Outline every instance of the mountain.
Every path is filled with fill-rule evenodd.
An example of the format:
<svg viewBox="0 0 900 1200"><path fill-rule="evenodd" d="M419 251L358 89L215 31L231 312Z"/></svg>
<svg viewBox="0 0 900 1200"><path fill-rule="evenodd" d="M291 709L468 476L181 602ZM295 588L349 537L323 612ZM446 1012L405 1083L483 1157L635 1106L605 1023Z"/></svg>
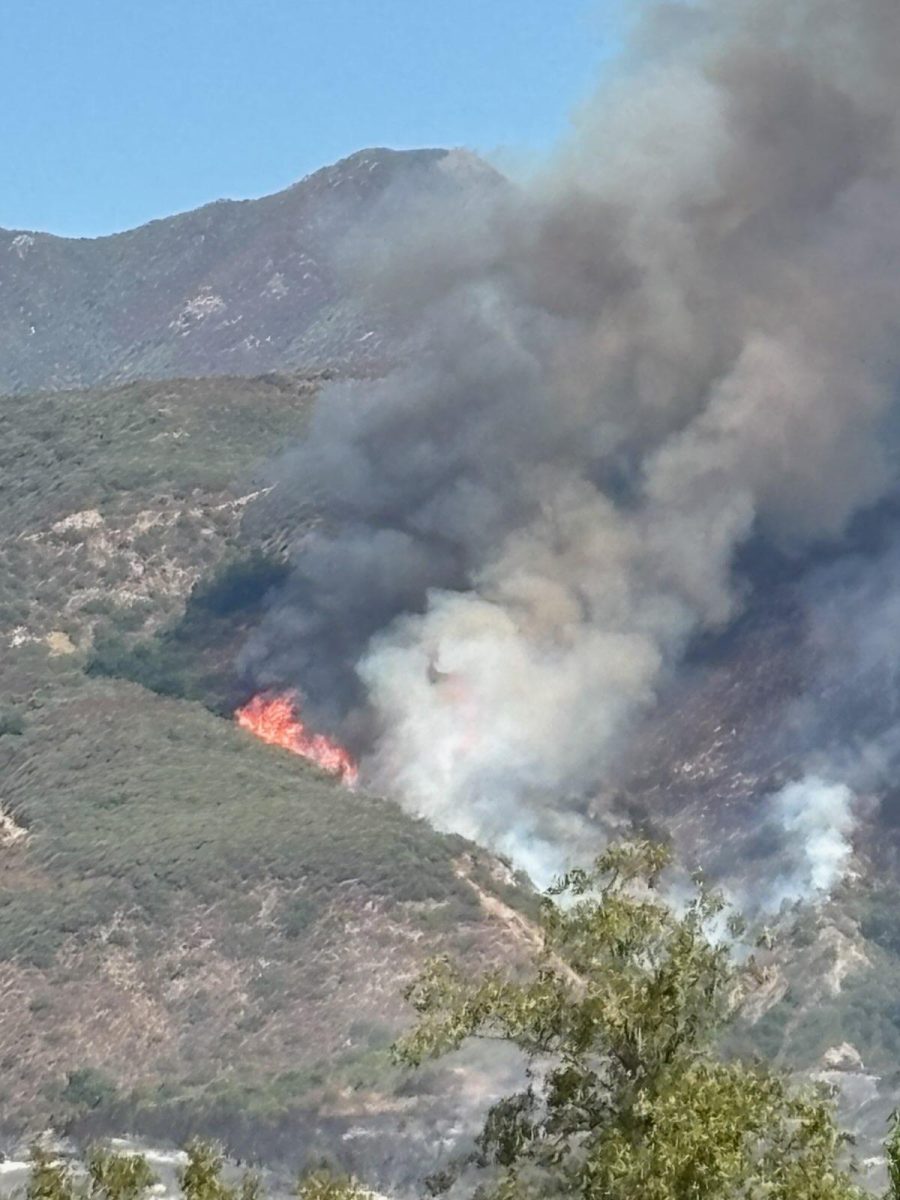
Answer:
<svg viewBox="0 0 900 1200"><path fill-rule="evenodd" d="M380 1184L407 1182L436 1145L459 1134L458 1114L486 1105L497 1077L471 1058L419 1082L392 1067L385 1048L408 1017L401 988L431 953L461 956L470 968L518 962L533 946L534 891L504 862L462 838L440 834L384 797L348 790L295 756L258 742L232 720L247 695L235 658L286 570L284 547L317 513L291 509L291 530L278 527L286 509L268 495L268 462L303 440L325 379L382 371L402 338L343 282L339 248L347 232L362 236L393 186L464 195L472 179L495 178L482 163L456 151L364 151L264 200L217 203L107 239L75 240L19 232L0 236L0 976L0 1058L7 1076L0 1125L11 1132L50 1120L81 1136L129 1131L179 1139L196 1130L224 1137L237 1152L297 1163L299 1154L328 1149ZM793 602L804 573L793 566L758 588L737 625L698 648L649 716L604 796L591 797L600 832L650 830L743 895L772 880L773 850L767 806L780 787L804 773L796 714L813 689L834 686L819 672L803 606ZM843 1085L855 1123L879 1139L884 1116L900 1093L893 1071L900 1052L900 941L896 934L896 795L868 795L845 878L827 902L787 902L737 1040L740 1047Z"/></svg>
<svg viewBox="0 0 900 1200"><path fill-rule="evenodd" d="M281 192L255 200L224 200L120 234L93 239L63 238L37 232L0 230L0 391L80 387L129 379L218 374L256 374L290 367L369 366L384 357L387 331L340 279L335 260L342 237L351 229L357 231L391 188L415 188L430 193L464 191L473 181L498 178L488 166L466 151L370 149L313 174Z"/></svg>

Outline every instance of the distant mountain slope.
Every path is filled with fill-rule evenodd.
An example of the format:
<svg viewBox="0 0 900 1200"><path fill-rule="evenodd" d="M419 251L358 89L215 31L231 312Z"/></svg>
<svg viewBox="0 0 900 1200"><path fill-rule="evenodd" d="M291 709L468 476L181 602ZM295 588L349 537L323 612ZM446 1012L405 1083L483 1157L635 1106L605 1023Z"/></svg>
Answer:
<svg viewBox="0 0 900 1200"><path fill-rule="evenodd" d="M465 189L477 178L497 178L489 167L462 150L364 150L274 195L251 201L220 201L116 235L94 239L68 239L42 233L0 231L0 392L84 386L143 377L220 374L252 374L294 366L369 365L384 353L383 331L357 298L343 293L334 273L335 251L344 233L360 224L386 190L401 181L427 190Z"/></svg>

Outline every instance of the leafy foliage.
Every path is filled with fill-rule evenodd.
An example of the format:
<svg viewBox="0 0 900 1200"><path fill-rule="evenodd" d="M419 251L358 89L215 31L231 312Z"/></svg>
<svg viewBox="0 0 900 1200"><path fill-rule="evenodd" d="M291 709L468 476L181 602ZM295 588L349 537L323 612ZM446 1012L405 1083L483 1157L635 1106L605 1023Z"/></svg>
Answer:
<svg viewBox="0 0 900 1200"><path fill-rule="evenodd" d="M222 1178L223 1156L220 1148L210 1143L194 1140L187 1147L188 1163L178 1176L184 1200L257 1200L261 1193L259 1178L251 1173L246 1173L237 1186L226 1184Z"/></svg>
<svg viewBox="0 0 900 1200"><path fill-rule="evenodd" d="M75 1188L71 1166L58 1160L50 1151L37 1143L32 1146L30 1160L30 1170L26 1193L26 1200L74 1200Z"/></svg>
<svg viewBox="0 0 900 1200"><path fill-rule="evenodd" d="M113 1153L100 1147L95 1147L89 1152L87 1166L90 1181L89 1200L139 1200L156 1183L156 1179L146 1159L142 1155Z"/></svg>
<svg viewBox="0 0 900 1200"><path fill-rule="evenodd" d="M400 1060L413 1065L456 1048L469 1036L495 1038L519 1046L527 1060L526 1087L496 1104L487 1117L472 1163L480 1183L479 1197L601 1197L607 1200L714 1200L762 1196L776 1200L849 1200L862 1194L841 1164L842 1137L827 1102L792 1088L780 1075L714 1057L714 1040L731 1013L738 980L727 941L713 934L725 920L731 937L741 934L740 922L726 919L723 901L700 881L680 914L658 896L659 876L669 862L667 850L644 841L610 848L589 871L571 871L545 900L542 915L545 944L532 976L523 983L492 973L473 984L444 960L434 962L408 993L421 1019L395 1049Z"/></svg>
<svg viewBox="0 0 900 1200"><path fill-rule="evenodd" d="M77 1108L93 1109L111 1101L116 1096L116 1086L103 1072L91 1067L84 1067L69 1073L67 1083L62 1095L62 1099Z"/></svg>

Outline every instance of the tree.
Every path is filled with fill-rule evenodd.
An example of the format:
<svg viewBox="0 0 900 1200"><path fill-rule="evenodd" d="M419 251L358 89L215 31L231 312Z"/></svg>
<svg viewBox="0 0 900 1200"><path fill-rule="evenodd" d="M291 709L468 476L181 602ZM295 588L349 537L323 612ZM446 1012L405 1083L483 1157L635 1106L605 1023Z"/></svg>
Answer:
<svg viewBox="0 0 900 1200"><path fill-rule="evenodd" d="M715 1057L715 1037L734 1010L741 983L724 931L737 938L743 931L738 920L728 917L724 901L697 877L691 898L677 914L658 894L659 877L669 862L668 851L645 841L610 848L589 871L571 871L543 900L541 920L545 943L528 979L518 982L495 972L471 983L444 960L434 961L406 993L421 1017L416 1027L394 1047L399 1061L412 1066L457 1048L469 1037L496 1038L521 1048L527 1063L523 1090L500 1101L490 1111L467 1166L473 1171L479 1197L524 1200L528 1197L575 1197L591 1200L855 1200L863 1194L840 1163L843 1143L829 1104L815 1094L794 1089L779 1073Z"/></svg>
<svg viewBox="0 0 900 1200"><path fill-rule="evenodd" d="M114 1153L100 1147L94 1147L88 1152L87 1169L90 1183L89 1188L90 1200L140 1200L157 1181L144 1155Z"/></svg>
<svg viewBox="0 0 900 1200"><path fill-rule="evenodd" d="M184 1200L261 1200L262 1196L260 1182L257 1176L246 1172L237 1186L227 1185L222 1178L224 1159L221 1149L215 1144L194 1139L186 1148L188 1162L179 1174L179 1183Z"/></svg>
<svg viewBox="0 0 900 1200"><path fill-rule="evenodd" d="M26 1191L26 1200L74 1200L75 1190L71 1167L66 1163L62 1162L48 1149L36 1142L31 1146L29 1175Z"/></svg>

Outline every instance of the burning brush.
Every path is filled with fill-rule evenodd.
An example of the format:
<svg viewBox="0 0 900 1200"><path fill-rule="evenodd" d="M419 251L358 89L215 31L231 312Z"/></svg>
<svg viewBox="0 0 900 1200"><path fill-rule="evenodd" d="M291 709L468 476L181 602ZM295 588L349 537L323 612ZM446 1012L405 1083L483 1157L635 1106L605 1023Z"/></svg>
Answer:
<svg viewBox="0 0 900 1200"><path fill-rule="evenodd" d="M301 719L299 698L296 693L288 692L275 695L260 693L235 712L235 719L239 725L267 743L279 746L305 758L323 770L339 778L347 786L354 786L358 779L358 766L347 750L324 734L309 732Z"/></svg>

